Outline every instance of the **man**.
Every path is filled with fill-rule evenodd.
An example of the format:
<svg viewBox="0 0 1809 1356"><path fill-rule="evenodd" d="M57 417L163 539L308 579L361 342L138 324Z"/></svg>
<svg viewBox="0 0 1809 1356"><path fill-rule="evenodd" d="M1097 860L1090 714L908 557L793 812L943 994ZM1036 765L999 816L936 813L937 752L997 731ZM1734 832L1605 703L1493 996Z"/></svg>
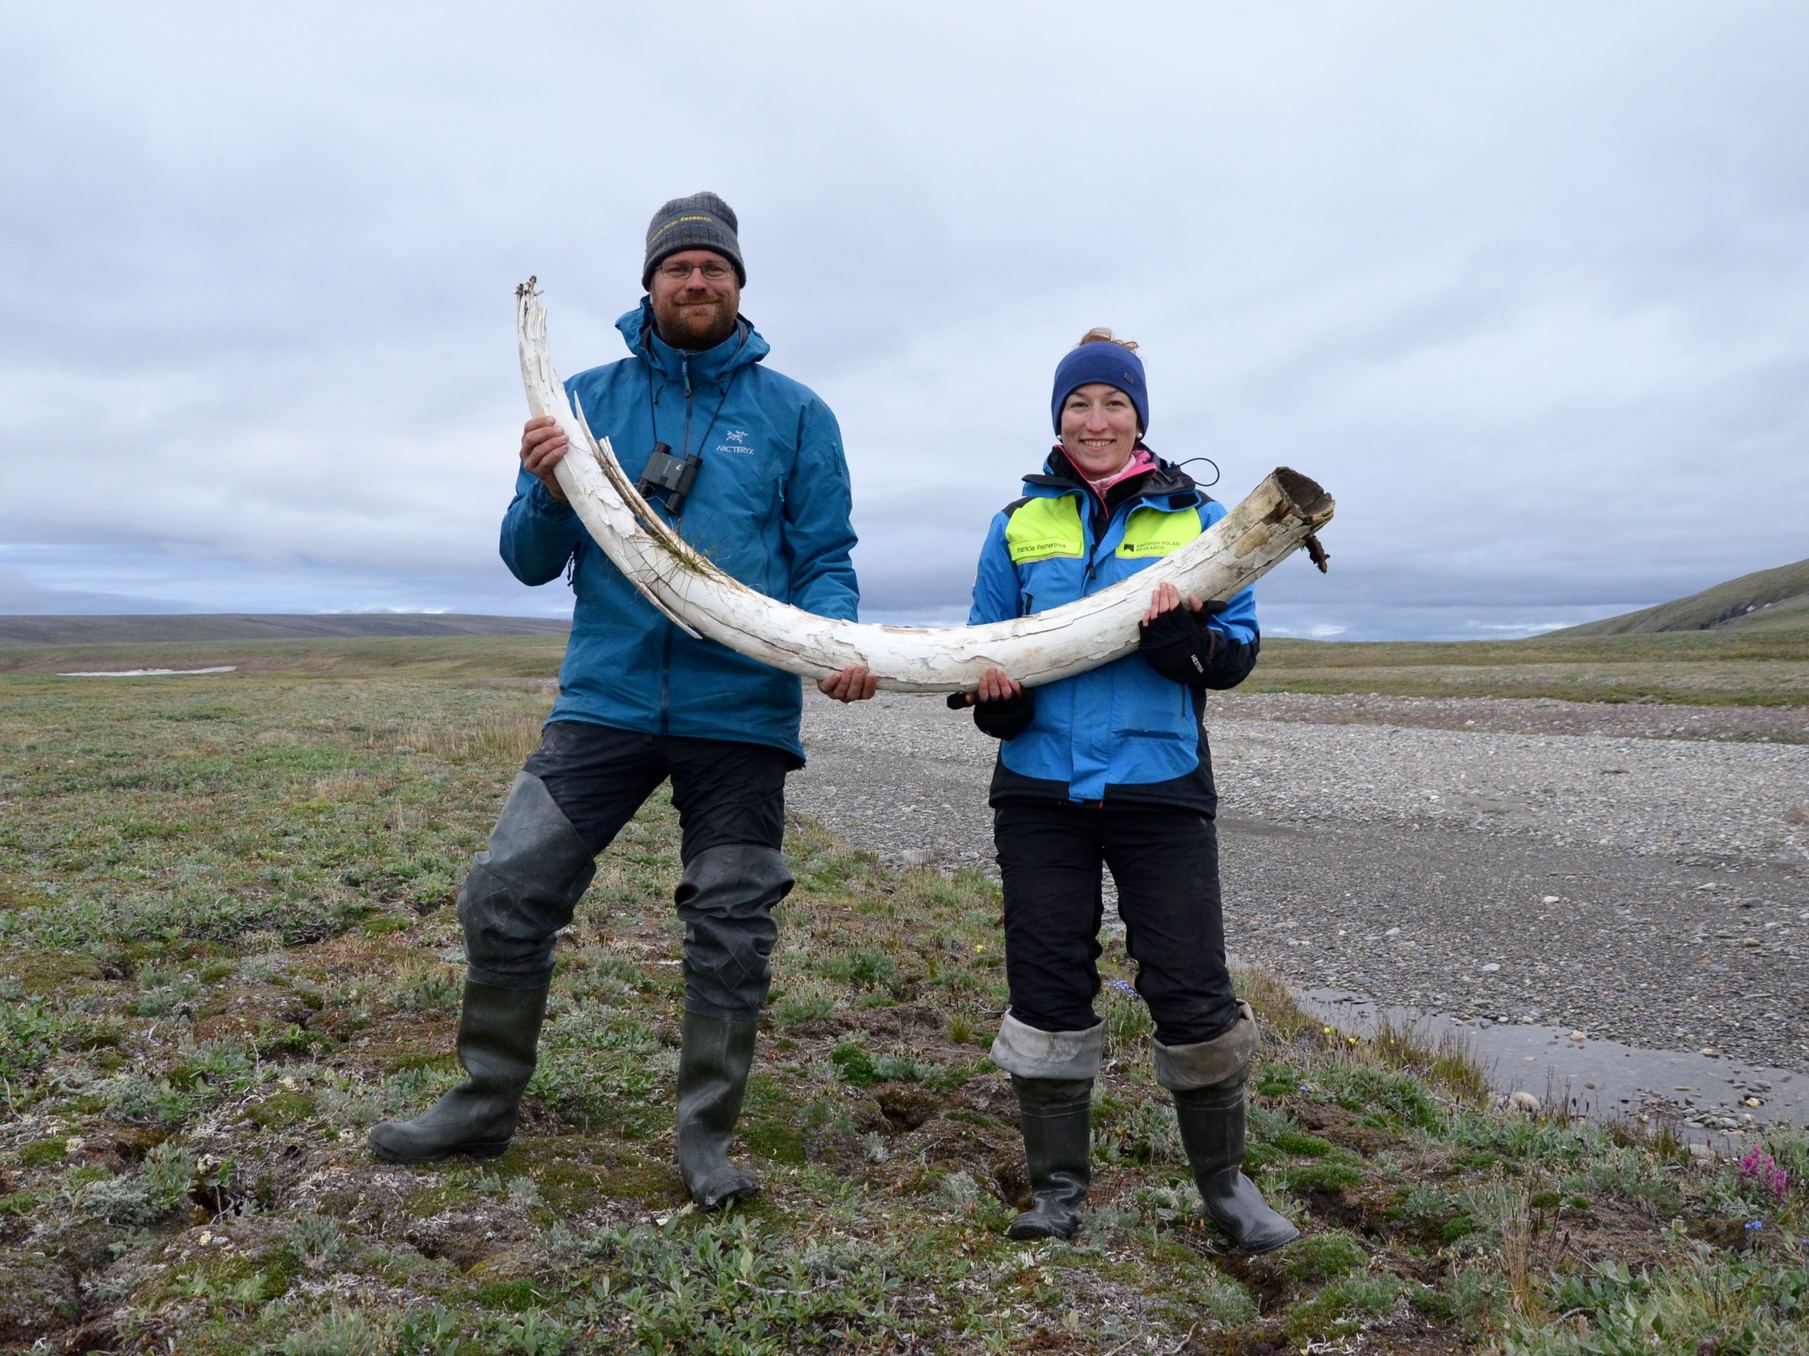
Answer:
<svg viewBox="0 0 1809 1356"><path fill-rule="evenodd" d="M554 942L595 873L594 858L667 777L681 818L683 872L674 897L683 923L685 996L677 1101L677 1158L687 1191L707 1211L759 1187L726 1153L746 1089L776 931L771 912L794 884L781 856L784 775L804 764L799 736L802 695L798 678L679 631L608 562L568 504L554 474L568 442L549 417L525 424L516 493L502 524L501 557L522 583L544 585L568 569L577 600L555 709L458 897L468 969L456 1049L469 1077L416 1120L378 1125L369 1138L375 1154L396 1163L503 1153L516 1127L520 1099L531 1076L553 967ZM770 348L738 310L745 274L735 213L713 193L670 200L649 223L642 281L648 297L617 322L632 357L572 377L565 387L645 495L687 541L745 584L816 614L853 620L857 609L848 475L835 416L813 392L761 365ZM877 681L862 667L820 681L819 690L844 703L872 697Z"/></svg>

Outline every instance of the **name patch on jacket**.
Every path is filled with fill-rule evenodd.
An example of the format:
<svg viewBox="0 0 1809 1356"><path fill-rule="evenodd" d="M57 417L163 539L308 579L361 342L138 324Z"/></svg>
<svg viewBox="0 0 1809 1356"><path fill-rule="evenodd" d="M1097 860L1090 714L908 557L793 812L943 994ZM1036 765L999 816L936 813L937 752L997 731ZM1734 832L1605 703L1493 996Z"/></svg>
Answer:
<svg viewBox="0 0 1809 1356"><path fill-rule="evenodd" d="M1114 554L1121 558L1148 558L1165 557L1199 536L1202 530L1198 509L1192 508L1171 512L1146 506L1135 509L1129 516L1121 543Z"/></svg>
<svg viewBox="0 0 1809 1356"><path fill-rule="evenodd" d="M1058 498L1032 498L1013 512L1007 524L1006 541L1013 565L1058 557L1081 557L1084 551L1084 540L1077 502L1073 496L1064 495Z"/></svg>

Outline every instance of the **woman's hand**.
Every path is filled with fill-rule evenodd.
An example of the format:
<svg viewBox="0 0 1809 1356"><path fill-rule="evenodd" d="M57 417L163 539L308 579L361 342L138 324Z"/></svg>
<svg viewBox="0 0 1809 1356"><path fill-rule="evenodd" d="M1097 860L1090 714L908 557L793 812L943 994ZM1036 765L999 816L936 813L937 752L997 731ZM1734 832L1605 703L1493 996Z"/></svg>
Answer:
<svg viewBox="0 0 1809 1356"><path fill-rule="evenodd" d="M1023 691L1021 683L1011 679L999 668L990 668L982 675L976 696L976 700L983 703L1009 700L1018 696Z"/></svg>
<svg viewBox="0 0 1809 1356"><path fill-rule="evenodd" d="M1147 625L1153 622L1162 614L1181 606L1182 598L1176 586L1169 582L1162 582L1151 594L1151 604L1143 619L1143 624ZM1192 595L1188 595L1185 600L1187 607L1194 612L1199 612L1203 606L1202 601Z"/></svg>
<svg viewBox="0 0 1809 1356"><path fill-rule="evenodd" d="M519 455L524 469L539 480L554 499L564 502L566 498L553 470L566 453L569 445L567 436L550 415L541 415L530 419L525 425Z"/></svg>
<svg viewBox="0 0 1809 1356"><path fill-rule="evenodd" d="M873 697L877 690L877 677L863 666L851 666L818 681L819 691L835 700L845 703L850 703L867 700Z"/></svg>

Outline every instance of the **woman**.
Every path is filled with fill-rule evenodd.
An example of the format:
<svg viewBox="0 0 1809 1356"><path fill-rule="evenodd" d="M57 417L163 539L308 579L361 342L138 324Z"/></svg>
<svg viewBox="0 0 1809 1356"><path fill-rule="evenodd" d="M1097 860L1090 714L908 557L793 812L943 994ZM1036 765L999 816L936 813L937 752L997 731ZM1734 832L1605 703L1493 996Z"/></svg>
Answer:
<svg viewBox="0 0 1809 1356"><path fill-rule="evenodd" d="M1181 1137L1209 1216L1246 1253L1270 1252L1299 1236L1241 1172L1245 1137L1244 1086L1258 1042L1254 1014L1234 994L1225 959L1214 822L1216 799L1202 717L1205 689L1236 687L1254 666L1260 638L1250 590L1210 607L1164 583L1152 592L1137 652L1078 676L1028 690L995 668L984 675L974 707L977 725L1002 741L990 794L1005 901L1006 958L1011 1004L991 1053L1018 1093L1033 1203L1009 1228L1012 1238L1072 1237L1089 1184L1091 1092L1103 1049L1103 1024L1096 1016L1102 864L1111 867L1139 990L1155 1018L1154 1074L1174 1096ZM985 624L1055 608L1114 584L1186 544L1227 511L1142 443L1149 412L1143 367L1132 345L1096 328L1060 362L1055 375L1051 412L1059 443L1019 498L995 517L979 562L970 624Z"/></svg>

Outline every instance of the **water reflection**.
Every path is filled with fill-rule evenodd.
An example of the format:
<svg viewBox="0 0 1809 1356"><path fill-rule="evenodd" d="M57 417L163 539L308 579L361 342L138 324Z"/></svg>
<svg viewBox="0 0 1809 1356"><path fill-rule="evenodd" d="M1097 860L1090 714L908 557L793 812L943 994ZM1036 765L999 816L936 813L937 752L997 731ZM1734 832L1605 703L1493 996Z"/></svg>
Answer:
<svg viewBox="0 0 1809 1356"><path fill-rule="evenodd" d="M1651 1130L1669 1121L1680 1140L1738 1154L1764 1126L1776 1122L1809 1123L1809 1076L1695 1052L1644 1049L1527 1021L1505 1024L1404 1007L1381 1008L1366 996L1336 988L1290 989L1301 1008L1347 1034L1372 1037L1381 1021L1434 1047L1444 1038L1465 1043L1505 1101L1517 1092L1530 1092L1545 1108L1561 1101L1571 1114L1599 1121L1627 1121Z"/></svg>

